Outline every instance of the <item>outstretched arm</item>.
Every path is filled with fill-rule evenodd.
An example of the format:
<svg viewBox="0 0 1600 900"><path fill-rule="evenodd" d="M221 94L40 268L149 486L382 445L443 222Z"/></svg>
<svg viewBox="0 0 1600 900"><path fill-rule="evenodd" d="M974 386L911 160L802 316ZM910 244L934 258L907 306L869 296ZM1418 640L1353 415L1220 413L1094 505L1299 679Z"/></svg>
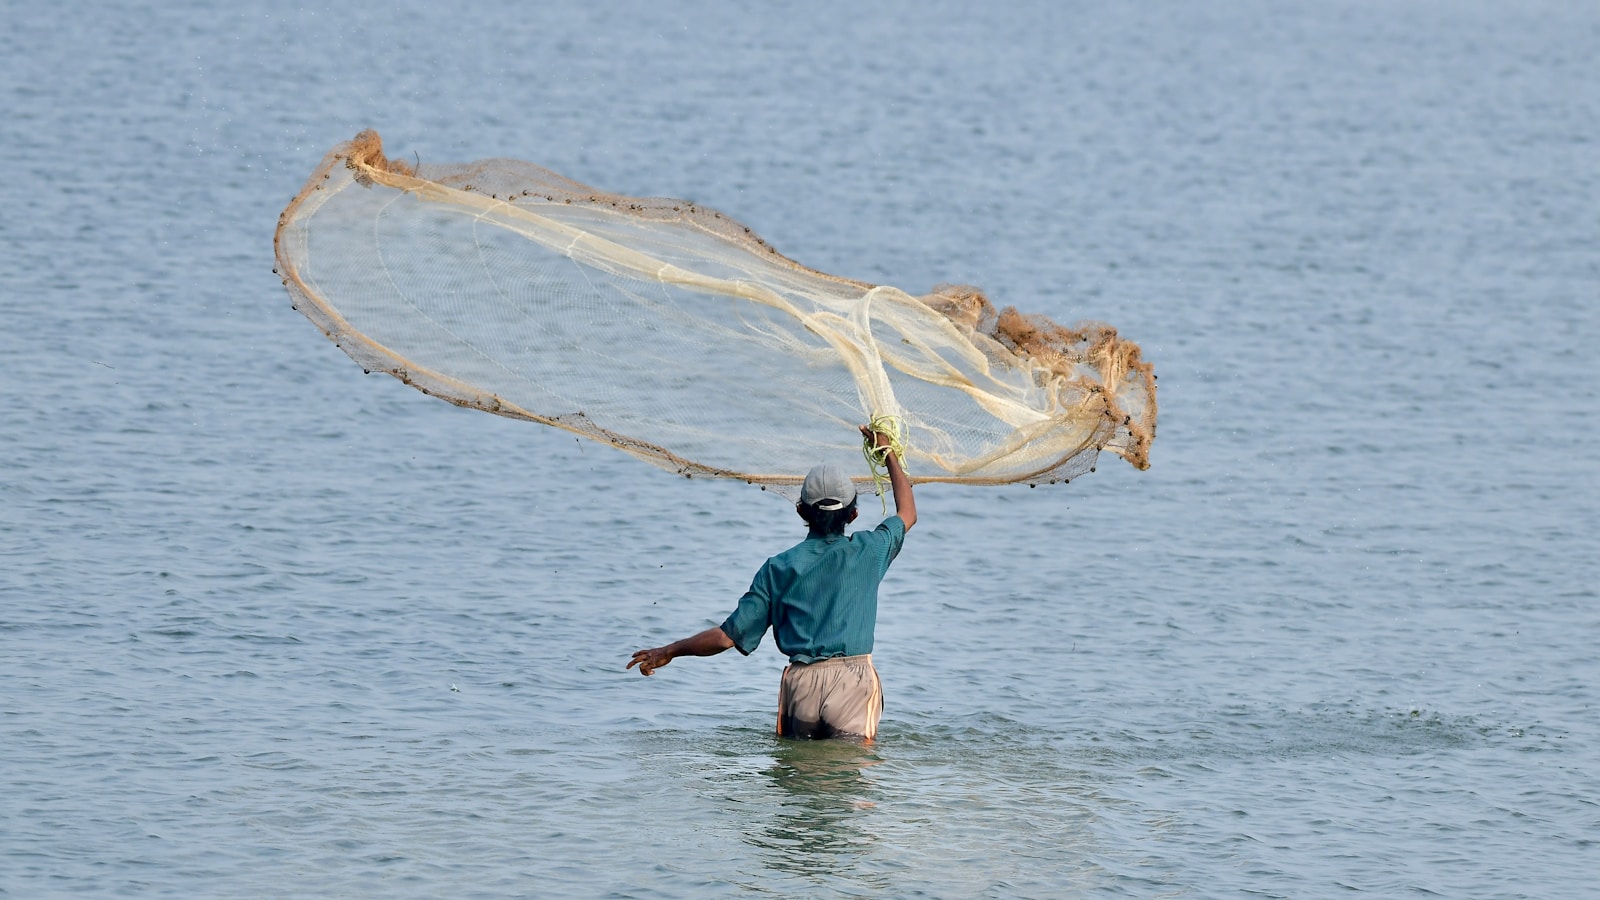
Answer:
<svg viewBox="0 0 1600 900"><path fill-rule="evenodd" d="M636 651L626 667L630 669L637 665L642 675L649 676L656 669L666 665L679 656L711 656L732 648L735 644L718 625L691 636L661 647Z"/></svg>
<svg viewBox="0 0 1600 900"><path fill-rule="evenodd" d="M894 450L889 448L885 456L885 464L888 470L891 488L895 502L897 515L901 518L907 531L911 529L917 520L916 506L911 483L906 475ZM874 432L869 425L863 425L859 427L863 434L873 438L877 447L889 447L891 442L890 436L882 432Z"/></svg>

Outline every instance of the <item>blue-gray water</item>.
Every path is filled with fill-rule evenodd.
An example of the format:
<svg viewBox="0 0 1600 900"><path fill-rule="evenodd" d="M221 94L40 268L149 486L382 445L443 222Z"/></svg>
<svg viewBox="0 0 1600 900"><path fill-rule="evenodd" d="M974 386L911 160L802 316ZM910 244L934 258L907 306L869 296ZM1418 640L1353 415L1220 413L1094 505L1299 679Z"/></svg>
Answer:
<svg viewBox="0 0 1600 900"><path fill-rule="evenodd" d="M67 9L5 0L0 41L0 617L0 893L16 896L1331 896L1570 897L1590 894L1599 862L1600 423L1599 6L1559 2L1031 3L732 4L677 10L650 3L79 4ZM680 661L647 681L622 670L629 652L721 620L761 560L799 537L792 509L748 486L684 481L567 434L454 408L357 368L296 312L270 269L275 217L329 147L370 125L394 153L441 161L518 156L615 192L686 197L734 214L791 256L822 270L920 291L940 281L973 282L1026 311L1110 321L1143 345L1161 377L1162 427L1146 474L1104 457L1096 475L1047 490L924 489L919 524L884 586L876 656L888 696L882 740L870 749L771 738L778 653Z"/></svg>

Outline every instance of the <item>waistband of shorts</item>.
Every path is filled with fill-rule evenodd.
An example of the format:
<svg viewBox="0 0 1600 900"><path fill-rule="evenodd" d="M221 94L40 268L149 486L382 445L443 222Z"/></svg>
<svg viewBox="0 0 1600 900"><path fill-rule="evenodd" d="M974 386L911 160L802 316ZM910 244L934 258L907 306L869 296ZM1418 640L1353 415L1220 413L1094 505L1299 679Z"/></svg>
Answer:
<svg viewBox="0 0 1600 900"><path fill-rule="evenodd" d="M789 665L809 668L866 663L871 665L871 654L860 654L858 655L838 656L826 658L808 663L795 661L791 661Z"/></svg>

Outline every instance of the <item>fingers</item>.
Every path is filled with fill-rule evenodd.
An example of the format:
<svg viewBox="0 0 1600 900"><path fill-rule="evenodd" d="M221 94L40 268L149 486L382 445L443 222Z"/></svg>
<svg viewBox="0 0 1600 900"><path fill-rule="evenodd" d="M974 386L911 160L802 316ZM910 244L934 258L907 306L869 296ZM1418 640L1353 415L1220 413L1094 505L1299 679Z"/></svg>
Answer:
<svg viewBox="0 0 1600 900"><path fill-rule="evenodd" d="M632 669L637 665L642 676L650 676L655 669L666 663L657 661L653 650L641 650L635 652L624 669Z"/></svg>

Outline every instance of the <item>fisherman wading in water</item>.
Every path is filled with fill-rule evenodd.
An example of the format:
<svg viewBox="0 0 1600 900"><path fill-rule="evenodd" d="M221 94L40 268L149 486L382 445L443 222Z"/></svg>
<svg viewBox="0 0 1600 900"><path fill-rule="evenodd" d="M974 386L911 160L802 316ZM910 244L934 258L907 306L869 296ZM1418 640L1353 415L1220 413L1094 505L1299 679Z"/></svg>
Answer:
<svg viewBox="0 0 1600 900"><path fill-rule="evenodd" d="M873 530L846 535L843 529L857 517L856 488L844 472L829 463L817 466L805 477L797 510L810 529L804 541L765 562L731 615L719 626L664 646L635 652L627 667L636 667L646 676L680 656L711 656L733 647L748 656L770 627L780 650L791 658L782 676L778 705L778 735L797 738L846 737L872 741L882 712L882 688L870 658L876 621L878 585L917 519L912 488L887 435L862 425L861 430L883 454L897 511Z"/></svg>

